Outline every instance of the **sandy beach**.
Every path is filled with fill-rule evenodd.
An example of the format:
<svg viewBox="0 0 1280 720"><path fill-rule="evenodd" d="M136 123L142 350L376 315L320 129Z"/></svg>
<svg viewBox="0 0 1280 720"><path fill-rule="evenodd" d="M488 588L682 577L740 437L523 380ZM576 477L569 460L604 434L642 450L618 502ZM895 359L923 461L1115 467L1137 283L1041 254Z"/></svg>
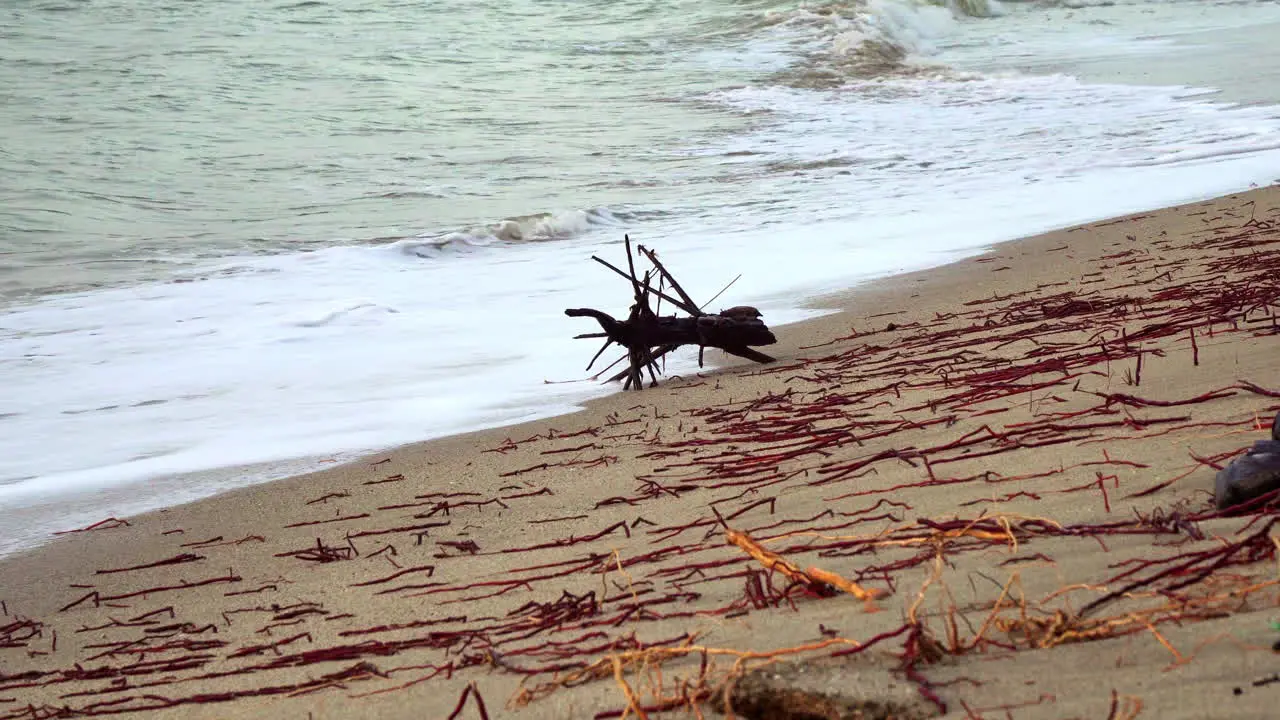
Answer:
<svg viewBox="0 0 1280 720"><path fill-rule="evenodd" d="M0 719L115 715L178 718L785 717L1262 718L1280 698L1273 618L1280 594L1274 508L1226 517L1212 503L1215 470L1269 431L1280 402L1276 301L1280 296L1280 186L1004 243L974 260L872 283L827 301L843 312L779 329L774 365L735 365L598 401L576 414L401 448L343 466L136 517L107 519L0 563ZM594 351L566 340L566 353Z"/></svg>

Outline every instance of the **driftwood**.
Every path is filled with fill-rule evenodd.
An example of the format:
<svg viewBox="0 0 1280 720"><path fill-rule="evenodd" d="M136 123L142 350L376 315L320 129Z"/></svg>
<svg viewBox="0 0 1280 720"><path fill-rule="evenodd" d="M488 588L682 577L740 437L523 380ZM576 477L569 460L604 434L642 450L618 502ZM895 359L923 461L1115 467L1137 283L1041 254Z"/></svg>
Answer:
<svg viewBox="0 0 1280 720"><path fill-rule="evenodd" d="M606 338L605 343L587 366L588 371L611 344L617 343L627 350L627 354L608 367L628 359L628 367L607 380L611 382L626 378L624 389L641 389L643 385L642 372L648 368L652 386L657 385L658 361L669 352L683 345L699 346L699 364L701 368L705 347L715 347L727 353L762 363L774 362L773 358L750 347L776 343L776 338L761 319L761 313L753 307L737 306L715 313L706 313L688 295L650 249L637 245L638 254L654 266L641 277L637 276L631 243L628 235L625 239L629 273L596 256L591 258L628 280L632 286L634 301L626 320L618 320L604 312L589 308L566 309L565 314L571 317L592 317L599 323L603 332L578 335L574 338ZM652 297L659 309L663 300L688 314L684 317L673 315L661 316L649 305ZM658 288L652 285L656 277Z"/></svg>

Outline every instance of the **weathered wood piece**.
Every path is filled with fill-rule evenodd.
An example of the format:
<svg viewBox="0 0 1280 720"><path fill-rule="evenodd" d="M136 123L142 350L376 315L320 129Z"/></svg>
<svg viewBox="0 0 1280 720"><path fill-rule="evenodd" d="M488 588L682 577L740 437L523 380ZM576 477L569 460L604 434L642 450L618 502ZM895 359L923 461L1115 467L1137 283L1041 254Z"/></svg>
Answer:
<svg viewBox="0 0 1280 720"><path fill-rule="evenodd" d="M651 250L642 246L637 247L639 255L651 263L653 268L638 277L630 239L625 236L628 265L628 273L594 255L592 259L628 280L632 287L634 299L627 319L618 320L604 312L590 308L565 309L566 316L595 318L603 332L578 335L574 338L606 338L605 343L587 366L588 371L609 346L615 343L626 349L628 353L614 364L626 358L629 367L607 379L611 381L626 379L624 389L641 389L643 385L642 373L647 369L653 386L657 384L658 360L681 345L699 346L699 366L703 361L702 351L707 347L717 348L727 353L762 363L774 362L774 358L751 347L776 343L776 338L763 321L758 309L747 306L736 306L717 313L706 313L695 303ZM650 297L656 297L658 307L664 300L687 314L660 316L650 305ZM652 285L656 276L658 287Z"/></svg>

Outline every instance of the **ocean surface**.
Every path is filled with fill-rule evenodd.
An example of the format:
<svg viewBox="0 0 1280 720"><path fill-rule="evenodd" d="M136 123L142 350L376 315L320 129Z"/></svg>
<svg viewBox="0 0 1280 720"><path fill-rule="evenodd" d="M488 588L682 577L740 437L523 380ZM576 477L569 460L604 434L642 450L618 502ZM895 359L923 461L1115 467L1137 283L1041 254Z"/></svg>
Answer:
<svg viewBox="0 0 1280 720"><path fill-rule="evenodd" d="M1280 181L1280 2L1253 0L1008 1L559 0L271 1L255 0L7 0L0 9L0 553L36 544L58 530L193 499L402 443L559 413L613 389L584 377L594 344L569 339L592 326L561 314L565 307L592 306L624 315L629 289L588 257L622 258L623 233L657 249L694 297L707 300L740 273L742 277L710 308L755 303L772 326L811 315L805 300L871 278L950 262L1000 241L1081 222ZM671 373L695 369L688 353L671 361Z"/></svg>

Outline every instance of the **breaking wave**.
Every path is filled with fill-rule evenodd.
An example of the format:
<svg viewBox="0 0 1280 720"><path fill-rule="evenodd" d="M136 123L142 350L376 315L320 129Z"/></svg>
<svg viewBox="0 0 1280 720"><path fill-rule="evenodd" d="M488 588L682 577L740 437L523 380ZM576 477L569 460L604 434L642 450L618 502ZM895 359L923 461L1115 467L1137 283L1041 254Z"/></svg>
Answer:
<svg viewBox="0 0 1280 720"><path fill-rule="evenodd" d="M420 257L431 258L471 252L481 248L505 245L569 239L606 227L619 227L626 217L603 207L585 210L575 210L556 213L541 213L512 217L490 224L465 228L449 232L403 239L390 244L396 252Z"/></svg>
<svg viewBox="0 0 1280 720"><path fill-rule="evenodd" d="M816 87L838 83L850 77L865 78L914 72L917 68L910 61L926 57L936 51L936 43L954 30L957 18L982 18L1003 15L1004 7L996 0L843 0L770 13L761 20L761 24L772 26L805 51L809 61L784 72L782 79L792 85Z"/></svg>

